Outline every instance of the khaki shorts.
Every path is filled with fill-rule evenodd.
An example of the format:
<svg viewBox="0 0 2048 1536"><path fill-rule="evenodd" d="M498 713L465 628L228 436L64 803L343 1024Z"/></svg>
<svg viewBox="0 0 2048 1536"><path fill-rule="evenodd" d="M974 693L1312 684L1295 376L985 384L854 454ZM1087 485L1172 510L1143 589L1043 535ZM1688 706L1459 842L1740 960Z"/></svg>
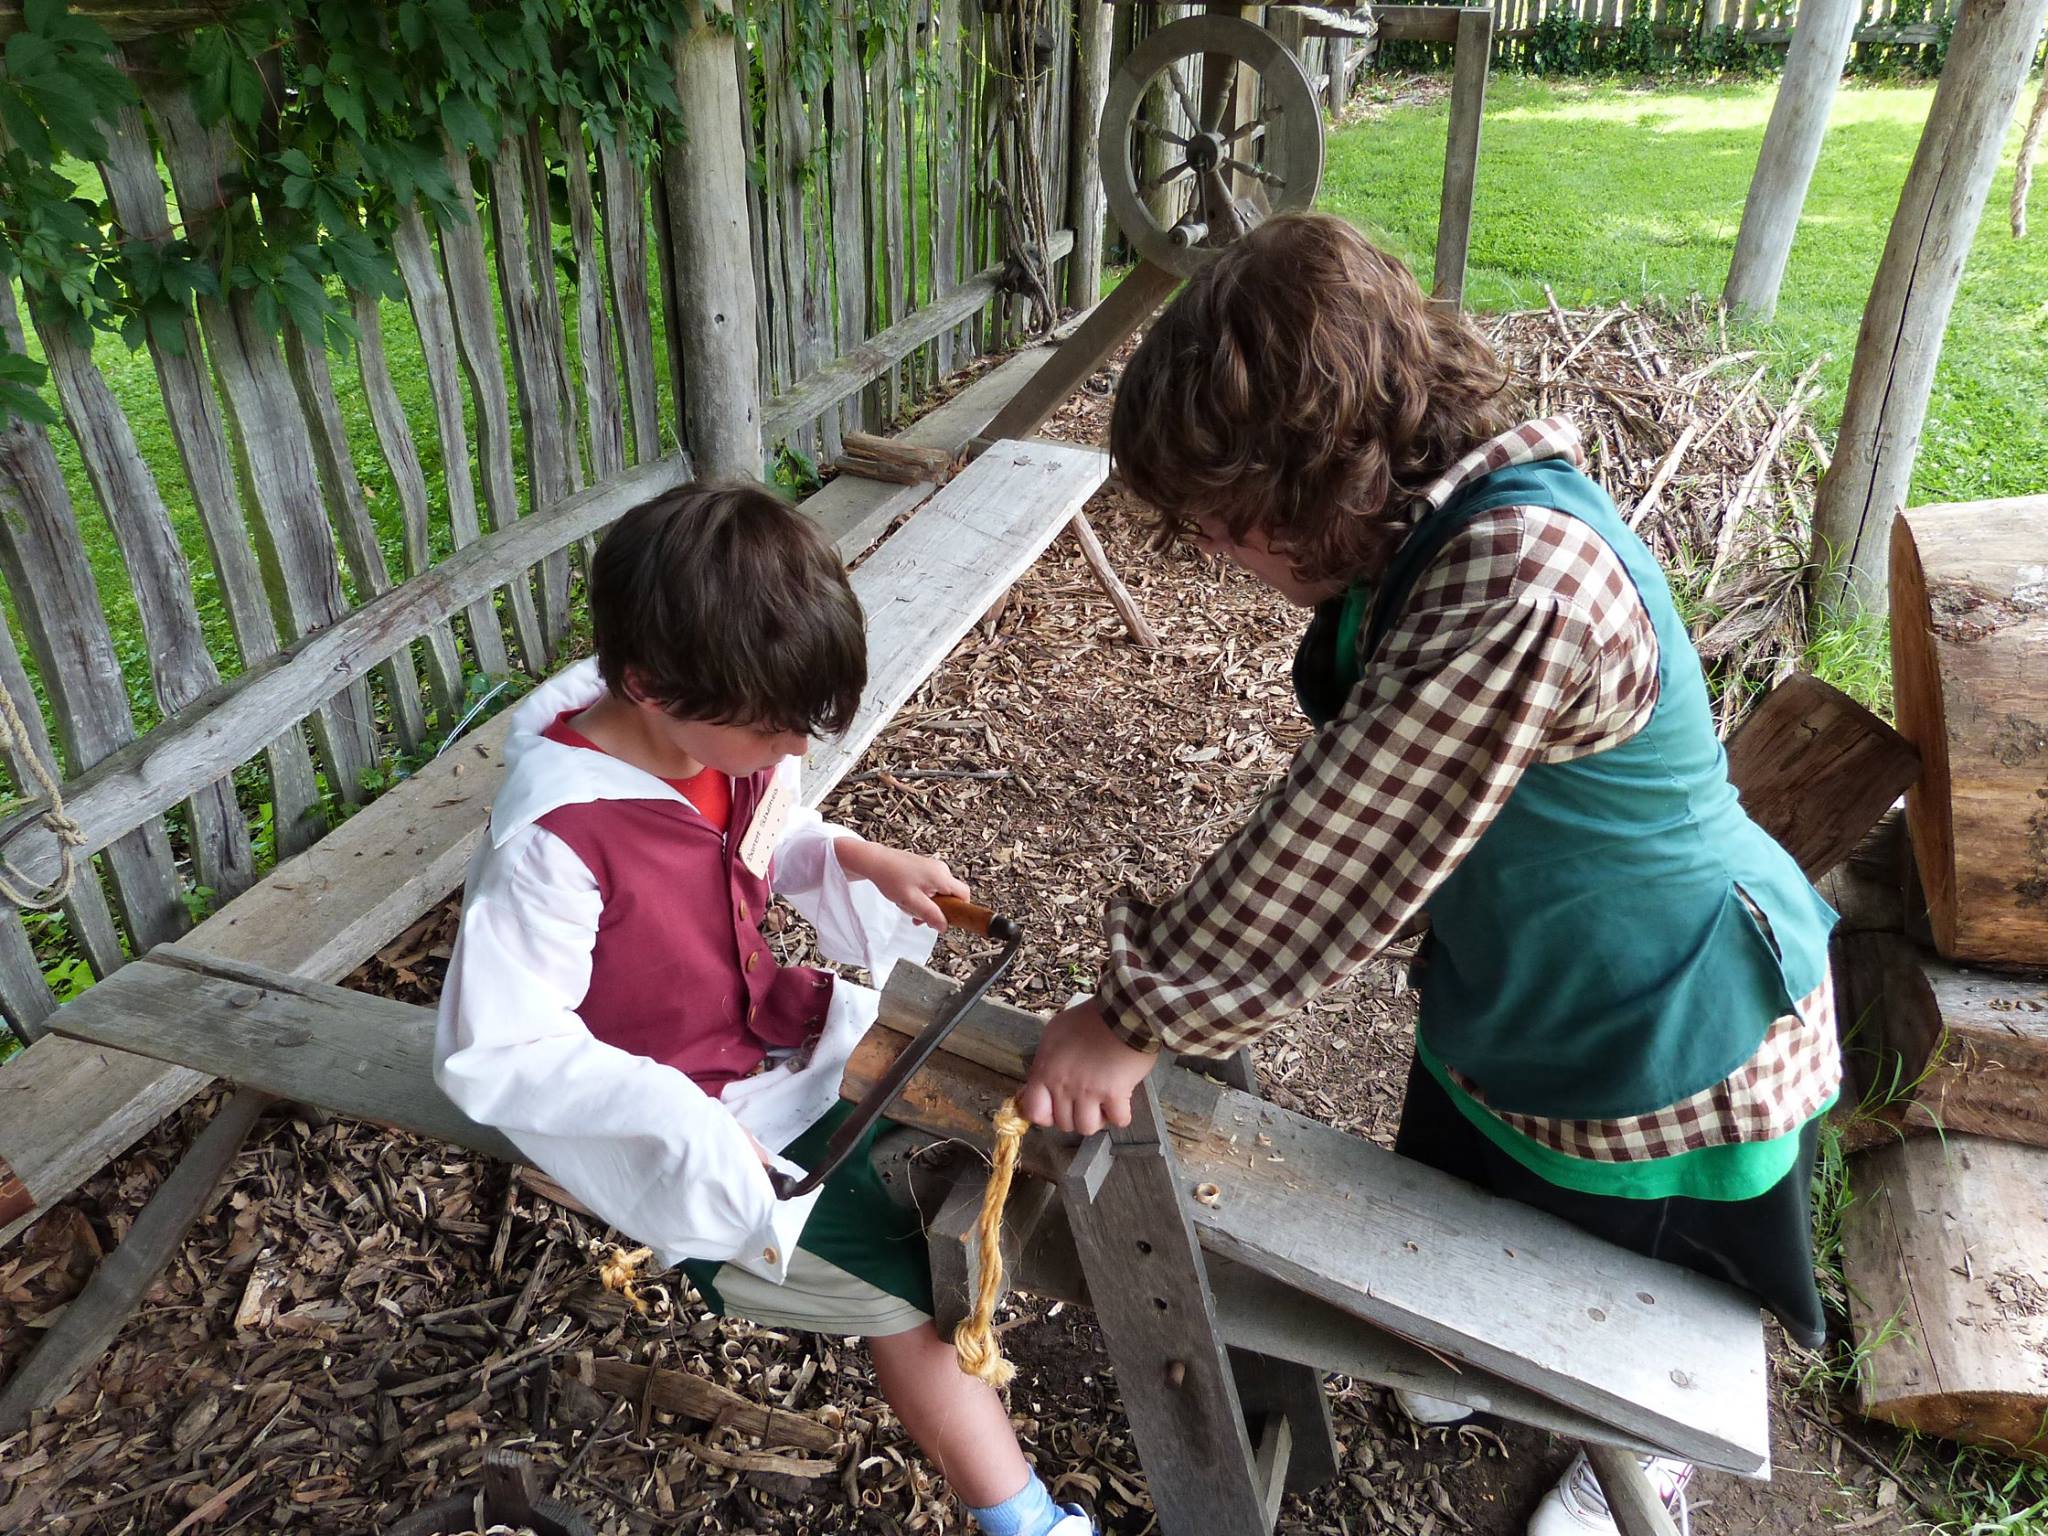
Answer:
<svg viewBox="0 0 2048 1536"><path fill-rule="evenodd" d="M740 1317L762 1326L846 1336L886 1337L911 1330L931 1319L928 1311L857 1276L800 1246L792 1255L783 1284L777 1284L731 1263L719 1266L706 1275L691 1265L692 1275L708 1304L722 1315Z"/></svg>

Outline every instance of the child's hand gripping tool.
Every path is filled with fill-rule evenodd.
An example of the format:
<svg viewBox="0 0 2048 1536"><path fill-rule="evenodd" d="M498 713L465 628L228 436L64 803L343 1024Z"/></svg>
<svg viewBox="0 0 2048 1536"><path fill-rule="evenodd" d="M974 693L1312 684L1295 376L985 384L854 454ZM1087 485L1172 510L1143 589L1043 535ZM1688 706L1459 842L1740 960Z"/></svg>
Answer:
<svg viewBox="0 0 2048 1536"><path fill-rule="evenodd" d="M915 1073L1009 967L1022 941L1019 924L984 907L954 898L939 897L935 899L951 926L1002 942L1003 948L969 975L951 1007L926 1026L898 1056L888 1071L862 1098L830 1138L823 1162L799 1179L772 1168L767 1170L777 1198L786 1200L805 1195L823 1184L852 1154Z"/></svg>

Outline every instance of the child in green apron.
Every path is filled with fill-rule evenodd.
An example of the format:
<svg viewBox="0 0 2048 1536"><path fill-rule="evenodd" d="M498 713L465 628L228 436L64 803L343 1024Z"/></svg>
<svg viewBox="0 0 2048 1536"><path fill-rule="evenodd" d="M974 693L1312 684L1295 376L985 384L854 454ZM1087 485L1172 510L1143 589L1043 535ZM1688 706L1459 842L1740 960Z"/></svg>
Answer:
<svg viewBox="0 0 2048 1536"><path fill-rule="evenodd" d="M1809 1192L1818 1122L1840 1078L1826 950L1834 916L1785 853L1746 817L1728 780L1700 665L1659 568L1591 478L1571 423L1515 416L1500 361L1457 314L1428 303L1406 270L1336 218L1298 214L1272 220L1227 250L1158 320L1127 366L1112 416L1111 451L1125 485L1155 512L1161 533L1226 556L1313 613L1295 662L1296 693L1317 731L1241 829L1168 901L1114 900L1104 918L1110 956L1094 996L1051 1022L1020 1106L1033 1121L1083 1133L1128 1120L1130 1093L1164 1049L1221 1057L1285 1021L1426 918L1417 1038L1396 1150L1628 1247L1747 1287L1806 1345L1824 1330L1811 1264ZM1535 1512L1536 1536L1616 1529L1582 1459ZM1676 1515L1683 1515L1688 1466L1658 1459L1648 1469ZM1464 1409L1409 1396L1403 1405L1426 1422L1452 1422Z"/></svg>

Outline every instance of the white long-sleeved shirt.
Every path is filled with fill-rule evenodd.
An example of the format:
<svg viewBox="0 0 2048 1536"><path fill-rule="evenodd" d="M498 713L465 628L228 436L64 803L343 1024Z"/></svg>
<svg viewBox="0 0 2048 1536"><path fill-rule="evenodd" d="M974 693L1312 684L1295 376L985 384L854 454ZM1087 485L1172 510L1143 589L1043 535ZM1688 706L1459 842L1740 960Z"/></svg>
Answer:
<svg viewBox="0 0 2048 1536"><path fill-rule="evenodd" d="M599 1041L575 1012L588 989L602 903L596 878L569 846L537 823L554 808L604 799L687 799L661 780L604 753L554 742L540 733L565 711L586 708L604 695L594 661L562 672L519 704L506 750L507 776L493 804L489 833L469 870L462 920L439 1007L435 1081L466 1114L503 1132L523 1154L594 1212L671 1264L686 1259L726 1260L779 1283L817 1194L779 1202L748 1136L777 1153L833 1107L847 1058L875 1016L877 993L837 979L820 1038L809 1051L786 1057L714 1098L673 1067ZM801 805L796 759L782 764L793 806L776 842L772 886L813 924L826 959L866 968L879 985L898 958L928 959L937 936L840 867L831 845L847 833ZM687 1028L689 997L676 998L680 1027Z"/></svg>

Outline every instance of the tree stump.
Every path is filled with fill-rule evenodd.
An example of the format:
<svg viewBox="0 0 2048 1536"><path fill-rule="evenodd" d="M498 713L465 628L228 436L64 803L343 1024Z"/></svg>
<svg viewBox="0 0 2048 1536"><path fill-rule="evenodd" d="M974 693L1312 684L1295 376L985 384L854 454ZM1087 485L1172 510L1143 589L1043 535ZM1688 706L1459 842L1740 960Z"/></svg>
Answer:
<svg viewBox="0 0 2048 1536"><path fill-rule="evenodd" d="M2048 966L2048 496L1920 508L1899 516L1892 533L1892 653L1899 729L1921 749L1922 775L1908 795L1908 821L1936 948L1946 958L2007 966Z"/></svg>

